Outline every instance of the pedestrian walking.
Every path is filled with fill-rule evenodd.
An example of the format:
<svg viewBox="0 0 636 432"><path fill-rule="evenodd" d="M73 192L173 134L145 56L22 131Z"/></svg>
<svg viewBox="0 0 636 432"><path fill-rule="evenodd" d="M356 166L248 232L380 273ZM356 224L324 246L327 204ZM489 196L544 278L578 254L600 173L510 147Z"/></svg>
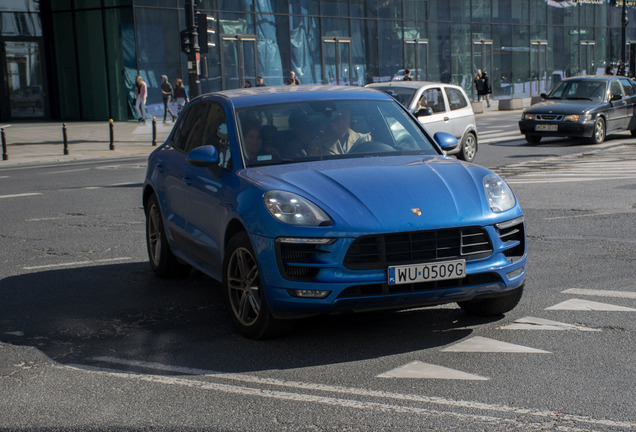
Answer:
<svg viewBox="0 0 636 432"><path fill-rule="evenodd" d="M483 89L483 81L481 77L482 72L481 69L478 69L474 79L473 81L475 88L477 92L477 101L480 101L480 89Z"/></svg>
<svg viewBox="0 0 636 432"><path fill-rule="evenodd" d="M295 71L291 70L293 71L290 71L289 79L287 80L286 85L300 85L300 82L296 75Z"/></svg>
<svg viewBox="0 0 636 432"><path fill-rule="evenodd" d="M405 74L403 80L406 81L412 81L411 72L409 69L405 69Z"/></svg>
<svg viewBox="0 0 636 432"><path fill-rule="evenodd" d="M180 78L176 78L175 85L174 96L177 102L178 108L178 112L179 114L185 104L189 102L189 97L186 89L183 84L183 80Z"/></svg>
<svg viewBox="0 0 636 432"><path fill-rule="evenodd" d="M246 79L244 86L244 88L251 88L252 86L251 81L247 80Z"/></svg>
<svg viewBox="0 0 636 432"><path fill-rule="evenodd" d="M147 95L147 86L142 77L139 74L136 78L136 82L134 86L134 93L136 98L135 103L135 107L138 117L138 121L145 124L145 119L146 115L145 106Z"/></svg>
<svg viewBox="0 0 636 432"><path fill-rule="evenodd" d="M258 76L256 79L256 83L255 86L258 87L266 86L266 85L262 76Z"/></svg>
<svg viewBox="0 0 636 432"><path fill-rule="evenodd" d="M175 114L172 111L169 106L173 93L173 89L168 79L167 75L162 75L161 77L162 81L161 88L163 102L164 108L164 115L163 124L167 123L167 114L169 113L172 117L172 121L174 122L176 118Z"/></svg>

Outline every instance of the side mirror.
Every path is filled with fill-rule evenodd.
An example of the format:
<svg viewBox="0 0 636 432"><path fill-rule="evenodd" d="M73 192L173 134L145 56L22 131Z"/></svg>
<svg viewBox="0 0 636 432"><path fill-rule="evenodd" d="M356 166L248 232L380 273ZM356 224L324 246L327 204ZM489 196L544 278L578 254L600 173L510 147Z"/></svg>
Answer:
<svg viewBox="0 0 636 432"><path fill-rule="evenodd" d="M438 132L434 134L434 139L439 146L445 151L449 151L454 149L458 144L458 140L452 135L445 132Z"/></svg>
<svg viewBox="0 0 636 432"><path fill-rule="evenodd" d="M187 154L186 158L187 162L195 166L208 167L218 165L219 161L219 156L216 147L210 145L206 145L194 149Z"/></svg>
<svg viewBox="0 0 636 432"><path fill-rule="evenodd" d="M546 100L547 98L547 94L545 93L541 93L540 96L542 99Z"/></svg>
<svg viewBox="0 0 636 432"><path fill-rule="evenodd" d="M427 107L424 107L417 110L416 111L414 115L417 117L425 116L429 116L433 114L433 112L431 108Z"/></svg>
<svg viewBox="0 0 636 432"><path fill-rule="evenodd" d="M613 101L621 100L622 98L622 96L618 94L613 94L615 95L612 95L610 100Z"/></svg>

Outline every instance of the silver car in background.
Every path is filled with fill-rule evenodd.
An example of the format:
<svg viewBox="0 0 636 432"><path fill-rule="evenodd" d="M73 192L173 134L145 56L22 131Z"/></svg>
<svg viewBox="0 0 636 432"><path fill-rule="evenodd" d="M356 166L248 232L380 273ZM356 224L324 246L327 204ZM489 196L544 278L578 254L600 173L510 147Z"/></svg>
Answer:
<svg viewBox="0 0 636 432"><path fill-rule="evenodd" d="M474 160L478 147L477 130L475 116L469 99L463 88L459 86L443 83L419 81L390 81L392 82L375 83L365 86L386 92L397 100L418 118L419 122L425 126L429 133L433 135L438 132L446 132L456 137L460 144L453 150L446 153L454 155L458 158L470 162Z"/></svg>

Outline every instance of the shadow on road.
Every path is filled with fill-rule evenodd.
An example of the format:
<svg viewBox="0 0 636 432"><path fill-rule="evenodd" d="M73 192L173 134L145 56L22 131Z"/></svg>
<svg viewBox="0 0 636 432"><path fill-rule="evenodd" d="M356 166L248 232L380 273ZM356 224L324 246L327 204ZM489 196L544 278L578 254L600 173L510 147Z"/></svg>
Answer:
<svg viewBox="0 0 636 432"><path fill-rule="evenodd" d="M457 308L447 307L416 309L405 311L333 316L320 316L300 321L292 334L278 340L260 341L248 340L235 333L226 311L220 287L208 277L196 272L185 278L166 280L156 278L145 261L132 263L38 272L0 279L0 341L14 345L35 347L52 359L64 364L90 364L92 358L103 356L154 362L225 372L242 372L273 369L286 369L363 360L449 345L473 332L465 327L493 321L470 317Z"/></svg>

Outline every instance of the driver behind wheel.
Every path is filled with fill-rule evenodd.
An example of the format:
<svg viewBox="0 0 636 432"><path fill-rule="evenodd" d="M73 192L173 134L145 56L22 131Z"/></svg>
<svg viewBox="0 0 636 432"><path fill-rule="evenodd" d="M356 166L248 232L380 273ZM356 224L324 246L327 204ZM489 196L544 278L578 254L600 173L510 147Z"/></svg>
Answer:
<svg viewBox="0 0 636 432"><path fill-rule="evenodd" d="M350 126L351 120L351 111L348 109L344 109L333 113L326 129L318 144L312 153L322 155L327 154L332 155L345 154L349 152L353 146L359 142L371 141L371 134L363 134L352 130Z"/></svg>

